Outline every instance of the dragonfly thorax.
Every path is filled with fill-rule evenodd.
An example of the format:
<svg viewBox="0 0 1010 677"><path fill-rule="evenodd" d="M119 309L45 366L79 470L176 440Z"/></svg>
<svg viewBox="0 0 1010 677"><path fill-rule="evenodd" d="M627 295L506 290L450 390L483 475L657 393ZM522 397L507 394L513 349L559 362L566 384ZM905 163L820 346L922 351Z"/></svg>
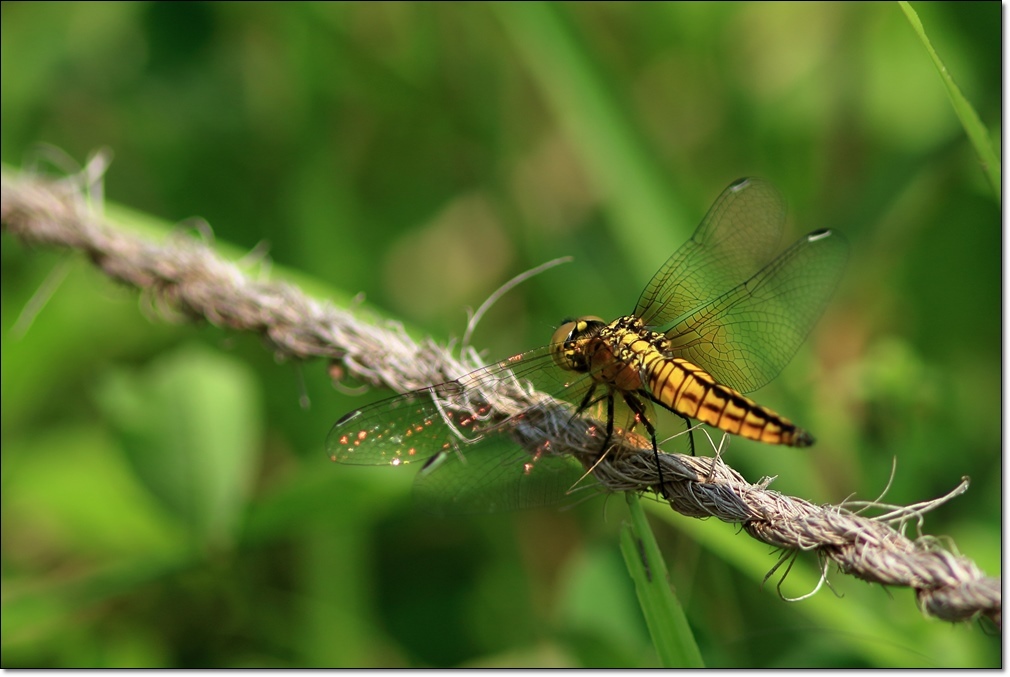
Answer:
<svg viewBox="0 0 1010 677"><path fill-rule="evenodd" d="M664 360L669 348L668 341L664 335L646 328L640 318L629 315L617 319L601 329L595 337L582 346L583 358L593 377L597 382L627 393L646 389L648 380L648 365Z"/></svg>
<svg viewBox="0 0 1010 677"><path fill-rule="evenodd" d="M593 339L607 326L603 319L595 316L585 316L580 318L562 323L552 336L551 345L551 354L556 365L568 371L587 372L590 367L586 357L586 345Z"/></svg>

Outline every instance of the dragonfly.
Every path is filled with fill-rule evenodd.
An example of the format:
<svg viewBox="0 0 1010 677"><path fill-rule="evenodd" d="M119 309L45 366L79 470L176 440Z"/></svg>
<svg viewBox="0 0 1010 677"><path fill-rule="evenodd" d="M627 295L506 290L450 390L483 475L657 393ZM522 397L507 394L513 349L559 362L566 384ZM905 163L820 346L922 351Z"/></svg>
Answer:
<svg viewBox="0 0 1010 677"><path fill-rule="evenodd" d="M564 452L562 423L582 422L585 432L600 443L592 463L601 461L617 441L650 448L659 459L655 406L671 411L685 423L693 455L692 421L763 443L805 447L815 442L811 433L745 395L766 385L785 367L809 333L839 281L849 248L841 234L823 229L810 232L775 257L785 221L785 203L779 191L766 179L746 178L733 182L717 199L691 237L662 266L643 291L633 312L609 322L593 315L562 321L548 345L510 357L451 381L396 396L357 409L338 419L327 437L327 453L334 462L356 465L421 466L413 487L424 509L436 513L497 511L549 505L574 495L576 486L587 474L587 464Z"/></svg>

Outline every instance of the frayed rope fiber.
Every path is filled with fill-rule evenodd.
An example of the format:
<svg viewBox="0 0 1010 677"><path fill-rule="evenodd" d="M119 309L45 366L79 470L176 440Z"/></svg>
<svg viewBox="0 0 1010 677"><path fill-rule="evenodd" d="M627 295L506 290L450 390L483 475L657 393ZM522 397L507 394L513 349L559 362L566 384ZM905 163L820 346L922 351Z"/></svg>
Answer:
<svg viewBox="0 0 1010 677"><path fill-rule="evenodd" d="M84 252L107 276L140 290L156 306L219 326L260 334L278 355L290 359L325 358L346 374L371 385L406 392L454 379L482 365L473 350L466 349L460 359L431 339L415 343L398 323L367 318L309 297L292 285L255 279L239 266L221 258L203 239L177 234L160 243L108 225L88 200L89 188L100 181L106 164L100 155L78 175L57 179L3 172L0 211L3 228L26 244L60 247ZM841 571L870 582L914 588L922 613L951 622L985 617L1001 628L1001 579L987 577L967 558L953 554L929 537L907 538L901 533L909 522L922 520L922 514L967 489L966 479L946 497L868 518L844 506L820 506L767 489L768 481L752 485L719 458L660 454L661 474L649 445L635 446L631 435L596 464L599 439L587 434L586 425L573 425L567 409L544 406L545 396L532 390L493 388L494 392L468 394L467 401L505 423L517 412L536 406L538 417L521 417L506 430L532 454L543 453L543 440L550 439L550 453L574 456L610 491L652 491L665 499L675 511L690 517L712 517L739 525L752 537L787 552L815 551L825 564L835 562ZM887 507L870 502L861 508Z"/></svg>

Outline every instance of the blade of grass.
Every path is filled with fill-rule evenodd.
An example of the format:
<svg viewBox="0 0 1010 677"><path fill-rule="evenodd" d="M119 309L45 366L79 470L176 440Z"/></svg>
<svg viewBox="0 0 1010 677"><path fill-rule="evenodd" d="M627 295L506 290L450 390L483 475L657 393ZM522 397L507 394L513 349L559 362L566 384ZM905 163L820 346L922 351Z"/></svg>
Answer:
<svg viewBox="0 0 1010 677"><path fill-rule="evenodd" d="M491 4L519 54L525 59L531 76L540 86L540 90L572 142L612 212L613 236L629 261L637 261L645 241L653 251L672 251L688 232L677 233L677 229L690 227L685 209L643 133L617 83L593 54L573 22L569 8L561 4L538 2Z"/></svg>
<svg viewBox="0 0 1010 677"><path fill-rule="evenodd" d="M628 491L627 499L631 513L631 523L623 525L620 536L622 553L635 585L638 598L655 647L663 666L669 668L679 667L696 668L705 667L701 655L683 610L673 591L667 576L667 569L637 495Z"/></svg>
<svg viewBox="0 0 1010 677"><path fill-rule="evenodd" d="M972 144L992 187L998 203L1001 204L1001 164L992 144L988 131L971 104L964 96L933 47L916 12L907 1L902 0L898 3L930 56L944 83L953 107Z"/></svg>

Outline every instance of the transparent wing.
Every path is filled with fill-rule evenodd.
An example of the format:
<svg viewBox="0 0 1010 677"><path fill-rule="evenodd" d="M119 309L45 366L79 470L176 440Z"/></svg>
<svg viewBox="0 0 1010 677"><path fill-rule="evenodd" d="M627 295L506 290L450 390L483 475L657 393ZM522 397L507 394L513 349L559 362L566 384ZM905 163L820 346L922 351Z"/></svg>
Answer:
<svg viewBox="0 0 1010 677"><path fill-rule="evenodd" d="M785 203L777 189L767 181L748 177L732 183L719 197L704 218L691 238L670 257L645 288L634 311L647 326L661 328L688 312L719 297L759 271L773 256L781 236L785 217Z"/></svg>
<svg viewBox="0 0 1010 677"><path fill-rule="evenodd" d="M488 437L502 434L499 425L508 417L492 417L492 400L504 401L523 400L531 388L551 393L561 393L570 398L580 396L590 384L578 374L561 370L553 363L548 346L509 358L470 373L458 379L383 400L350 412L334 425L327 438L327 451L333 461L346 464L399 466L426 461L436 455L457 447L470 448ZM516 406L509 414L522 412L523 407ZM508 406L498 406L497 411L508 410Z"/></svg>
<svg viewBox="0 0 1010 677"><path fill-rule="evenodd" d="M424 511L433 514L467 514L509 511L574 502L587 495L591 496L602 489L591 477L579 483L586 470L574 458L547 454L536 456L512 442L503 444L485 443L462 454L450 453L439 456L435 462L420 471L414 485L416 503Z"/></svg>
<svg viewBox="0 0 1010 677"><path fill-rule="evenodd" d="M334 462L363 465L422 466L414 487L420 507L430 512L470 513L536 507L573 499L569 492L585 471L575 458L555 454L550 442L556 438L556 421L569 422L576 408L571 402L581 403L593 379L557 368L552 359L549 346L516 356L442 384L383 400L351 412L335 424L327 437L327 452ZM603 441L599 402L578 419ZM558 397L542 396L550 392ZM596 483L587 479L587 487Z"/></svg>
<svg viewBox="0 0 1010 677"><path fill-rule="evenodd" d="M754 391L775 377L793 356L819 316L840 278L847 257L848 245L839 233L820 229L803 237L777 258L741 284L676 321L667 334L672 343L671 353L697 364L721 382L742 392Z"/></svg>

